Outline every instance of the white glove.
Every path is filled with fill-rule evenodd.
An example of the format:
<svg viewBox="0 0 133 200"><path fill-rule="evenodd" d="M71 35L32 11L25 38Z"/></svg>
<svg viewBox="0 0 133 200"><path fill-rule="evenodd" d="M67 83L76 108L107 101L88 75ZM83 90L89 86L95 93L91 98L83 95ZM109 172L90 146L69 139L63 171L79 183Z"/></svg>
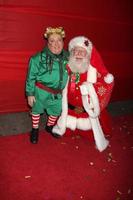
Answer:
<svg viewBox="0 0 133 200"><path fill-rule="evenodd" d="M100 112L100 110L98 98L92 83L86 82L84 82L80 87L80 92L81 90L83 104L85 109L88 113L90 117L95 118L99 116ZM88 96L90 96L90 102L88 102Z"/></svg>
<svg viewBox="0 0 133 200"><path fill-rule="evenodd" d="M80 87L81 94L84 95L89 95L89 90L88 89L89 83L88 82L84 82Z"/></svg>

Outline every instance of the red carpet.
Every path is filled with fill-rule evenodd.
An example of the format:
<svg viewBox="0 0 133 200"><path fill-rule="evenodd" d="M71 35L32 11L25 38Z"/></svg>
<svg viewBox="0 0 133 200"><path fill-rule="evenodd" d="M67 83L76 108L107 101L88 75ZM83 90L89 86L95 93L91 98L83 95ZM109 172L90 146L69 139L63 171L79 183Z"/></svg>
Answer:
<svg viewBox="0 0 133 200"><path fill-rule="evenodd" d="M133 116L125 116L123 117L115 117L112 134L112 138L110 138L110 146L104 152L100 153L95 149L94 142L84 135L80 136L79 135L65 136L61 139L55 139L45 132L41 132L39 144L35 145L30 144L28 134L23 134L15 136L10 136L0 137L0 199L3 200L133 200L133 124Z"/></svg>

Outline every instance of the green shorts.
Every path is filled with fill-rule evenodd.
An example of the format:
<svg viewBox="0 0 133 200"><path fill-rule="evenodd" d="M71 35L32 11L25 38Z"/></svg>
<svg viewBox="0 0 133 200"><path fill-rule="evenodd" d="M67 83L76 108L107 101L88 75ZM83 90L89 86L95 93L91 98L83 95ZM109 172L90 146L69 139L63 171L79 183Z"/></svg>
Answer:
<svg viewBox="0 0 133 200"><path fill-rule="evenodd" d="M60 116L59 115L61 114L62 108L62 95L60 94L55 95L45 91L46 90L39 89L41 88L36 88L35 93L36 102L34 104L32 108L32 113L35 114L41 114L45 112L46 111L48 115Z"/></svg>

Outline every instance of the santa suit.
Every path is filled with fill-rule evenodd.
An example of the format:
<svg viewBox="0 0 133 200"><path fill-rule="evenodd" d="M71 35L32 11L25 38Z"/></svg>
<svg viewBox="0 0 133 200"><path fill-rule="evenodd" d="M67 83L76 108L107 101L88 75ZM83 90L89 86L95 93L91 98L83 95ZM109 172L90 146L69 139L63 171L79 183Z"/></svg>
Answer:
<svg viewBox="0 0 133 200"><path fill-rule="evenodd" d="M88 72L81 74L73 74L68 65L69 78L68 82L63 92L62 113L58 121L56 126L53 128L53 132L55 132L60 135L64 134L67 128L69 128L74 131L74 130L78 129L86 131L91 130L93 131L96 146L99 151L103 151L108 145L108 142L105 137L99 120L100 114L104 109L107 105L109 101L114 82L113 81L113 76L110 74L108 72L104 65L100 56L94 47L93 48L91 54L91 58L90 63L88 67Z"/></svg>

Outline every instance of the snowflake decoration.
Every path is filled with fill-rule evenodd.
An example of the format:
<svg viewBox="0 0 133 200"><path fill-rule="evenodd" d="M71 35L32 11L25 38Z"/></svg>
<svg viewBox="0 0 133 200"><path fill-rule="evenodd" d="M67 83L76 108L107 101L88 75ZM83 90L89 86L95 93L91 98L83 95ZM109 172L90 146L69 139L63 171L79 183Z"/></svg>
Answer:
<svg viewBox="0 0 133 200"><path fill-rule="evenodd" d="M106 93L106 88L102 86L98 88L98 93L101 97L102 96Z"/></svg>

